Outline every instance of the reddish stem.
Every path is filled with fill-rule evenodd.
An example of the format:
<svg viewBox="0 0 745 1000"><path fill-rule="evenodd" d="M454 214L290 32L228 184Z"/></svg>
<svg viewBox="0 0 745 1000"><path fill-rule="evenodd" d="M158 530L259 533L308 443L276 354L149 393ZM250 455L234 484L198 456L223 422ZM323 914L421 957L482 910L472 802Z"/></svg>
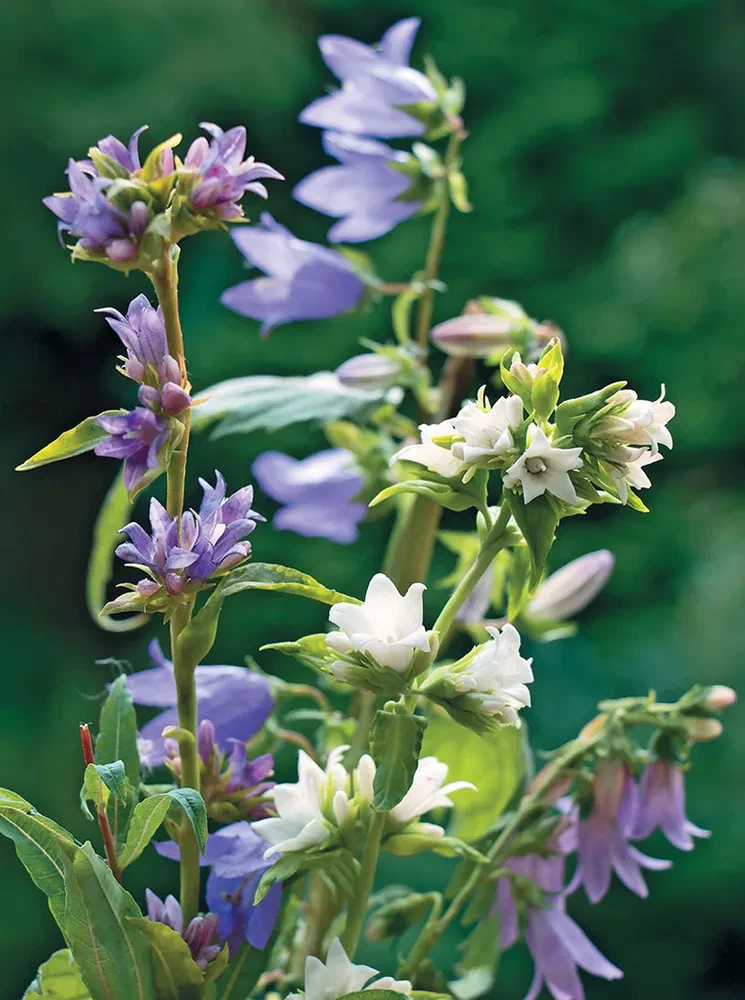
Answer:
<svg viewBox="0 0 745 1000"><path fill-rule="evenodd" d="M109 866L117 881L121 883L121 870L118 865L115 844L108 817L105 811L101 812L97 809L97 818L103 840ZM95 759L92 741L88 724L80 724L80 738L85 765L94 764Z"/></svg>

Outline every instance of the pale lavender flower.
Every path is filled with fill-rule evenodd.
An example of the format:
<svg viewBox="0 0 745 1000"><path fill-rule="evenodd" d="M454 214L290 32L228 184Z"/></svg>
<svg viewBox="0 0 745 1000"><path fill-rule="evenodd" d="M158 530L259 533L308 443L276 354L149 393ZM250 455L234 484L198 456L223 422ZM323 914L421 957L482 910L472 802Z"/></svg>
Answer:
<svg viewBox="0 0 745 1000"><path fill-rule="evenodd" d="M366 504L355 500L364 485L364 478L355 463L352 454L344 448L324 450L301 461L276 451L265 452L256 459L252 468L253 475L263 491L273 499L284 505L275 515L272 523L278 530L289 530L308 537L321 537L343 544L349 544L357 539L359 525L368 510Z"/></svg>
<svg viewBox="0 0 745 1000"><path fill-rule="evenodd" d="M241 816L253 820L263 819L273 815L271 800L266 796L277 783L265 780L274 772L274 757L268 753L249 760L245 741L230 737L227 742L232 748L229 754L223 751L217 743L217 732L211 720L203 718L198 727L197 738L198 753L203 765L201 788L203 796L209 807L227 802L241 811ZM178 741L167 737L164 741L166 753L166 765L177 777L181 777L181 762ZM214 818L220 818L220 814L216 813Z"/></svg>
<svg viewBox="0 0 745 1000"><path fill-rule="evenodd" d="M409 67L410 54L420 22L418 18L406 18L392 25L385 33L377 49L353 39L336 35L320 36L319 47L325 63L343 85L340 90L312 102L300 113L299 120L305 124L326 129L384 138L392 138L421 135L425 126L400 107L424 102L435 105L437 98L435 89L425 75Z"/></svg>
<svg viewBox="0 0 745 1000"><path fill-rule="evenodd" d="M531 618L553 620L564 620L570 618L591 603L604 587L613 571L615 560L614 554L607 550L599 550L580 557L563 566L542 582L528 604L526 612Z"/></svg>
<svg viewBox="0 0 745 1000"><path fill-rule="evenodd" d="M253 900L259 881L272 862L265 859L266 842L255 833L248 822L242 821L228 825L209 835L204 856L200 858L200 864L211 867L206 887L206 899L211 911L218 916L218 936L229 945L232 957L246 940L253 947L263 951L269 940L279 911L281 900L281 885L276 882L258 905L254 905ZM180 857L177 843L155 843L156 849L161 856L176 860Z"/></svg>
<svg viewBox="0 0 745 1000"><path fill-rule="evenodd" d="M337 367L335 373L340 383L347 388L364 391L377 392L383 392L391 388L400 379L404 369L401 358L380 352L372 352L349 358Z"/></svg>
<svg viewBox="0 0 745 1000"><path fill-rule="evenodd" d="M390 231L399 223L409 218L421 208L422 201L401 199L411 185L411 178L395 168L395 164L408 162L410 156L381 142L349 134L326 132L323 136L323 145L328 155L338 160L340 165L321 168L308 176L295 187L293 195L299 202L321 213L341 219L327 233L330 242L362 242L374 239Z"/></svg>
<svg viewBox="0 0 745 1000"><path fill-rule="evenodd" d="M266 678L243 667L222 665L200 665L194 670L199 723L209 720L210 729L204 733L200 730L202 749L207 738L224 753L234 751L234 740L244 743L260 730L274 707L269 683ZM148 648L155 667L127 676L126 684L135 704L165 709L141 728L139 735L140 754L143 766L153 768L165 762L167 751L162 735L164 728L178 725L177 698L173 664L165 658L157 640L153 640Z"/></svg>
<svg viewBox="0 0 745 1000"><path fill-rule="evenodd" d="M682 768L674 762L659 758L646 765L641 779L638 809L632 831L633 839L644 839L659 827L669 842L680 850L693 850L694 838L707 838L712 834L688 820L685 813L685 782Z"/></svg>
<svg viewBox="0 0 745 1000"><path fill-rule="evenodd" d="M95 445L94 451L97 456L114 458L123 461L123 482L129 492L141 485L147 475L159 466L160 453L169 436L169 426L167 420L144 407L137 407L132 411L122 414L101 415L96 419L108 436Z"/></svg>
<svg viewBox="0 0 745 1000"><path fill-rule="evenodd" d="M146 888L147 918L152 921L162 923L178 933L184 939L196 964L203 970L221 952L221 945L214 942L217 934L218 924L218 917L213 913L193 918L186 929L183 928L183 916L181 906L171 894L163 901L150 890Z"/></svg>
<svg viewBox="0 0 745 1000"><path fill-rule="evenodd" d="M116 137L110 134L97 142L97 149L106 156L117 162L129 173L133 173L141 168L138 145L140 136L149 126L143 125L133 133L127 146Z"/></svg>
<svg viewBox="0 0 745 1000"><path fill-rule="evenodd" d="M251 265L263 271L266 277L243 282L226 290L220 298L223 304L241 315L261 320L261 335L267 334L273 327L298 320L322 319L348 312L355 308L365 294L365 286L347 259L337 251L298 239L287 229L276 222L269 213L262 213L260 225L239 229L231 234L235 244Z"/></svg>
<svg viewBox="0 0 745 1000"><path fill-rule="evenodd" d="M169 381L179 382L180 374L177 362L169 354L165 327L160 307L154 308L144 294L140 294L129 303L126 316L112 306L95 310L104 314L111 328L119 337L127 352L121 372L138 383L163 384Z"/></svg>
<svg viewBox="0 0 745 1000"><path fill-rule="evenodd" d="M212 136L211 142L201 136L191 144L184 161L184 167L196 173L195 182L190 197L190 204L198 213L213 212L222 220L233 220L243 216L243 210L238 203L245 194L250 192L266 200L268 193L261 179L284 179L282 174L267 164L258 162L251 156L244 160L247 138L245 126L238 126L225 131L213 123L201 122L200 126Z"/></svg>
<svg viewBox="0 0 745 1000"><path fill-rule="evenodd" d="M658 871L670 868L671 861L648 857L630 844L638 809L638 787L621 760L604 760L597 765L593 782L593 808L588 818L580 820L577 828L576 847L578 854L578 863L568 892L583 885L590 902L598 903L609 890L612 875L614 871L626 887L642 898L647 898L648 890L641 868Z"/></svg>

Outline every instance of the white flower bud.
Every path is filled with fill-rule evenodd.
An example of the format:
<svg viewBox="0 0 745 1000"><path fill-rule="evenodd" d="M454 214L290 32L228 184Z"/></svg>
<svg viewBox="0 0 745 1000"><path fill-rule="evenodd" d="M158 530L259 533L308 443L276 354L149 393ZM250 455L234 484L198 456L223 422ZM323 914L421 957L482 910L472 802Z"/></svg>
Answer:
<svg viewBox="0 0 745 1000"><path fill-rule="evenodd" d="M729 686L721 685L714 685L709 688L704 701L704 706L713 711L723 710L733 705L737 699L736 691Z"/></svg>
<svg viewBox="0 0 745 1000"><path fill-rule="evenodd" d="M443 352L453 357L481 358L486 357L501 349L505 349L511 345L517 328L514 320L506 316L491 315L486 313L472 313L456 317L435 326L430 333L431 341Z"/></svg>
<svg viewBox="0 0 745 1000"><path fill-rule="evenodd" d="M705 742L713 740L719 737L723 731L722 723L718 719L706 718L688 718L685 723L689 739L698 742Z"/></svg>
<svg viewBox="0 0 745 1000"><path fill-rule="evenodd" d="M399 359L387 354L379 353L371 353L355 356L342 363L336 370L336 374L339 380L346 388L371 391L383 391L394 385L402 371L402 365Z"/></svg>
<svg viewBox="0 0 745 1000"><path fill-rule="evenodd" d="M614 568L615 558L609 550L599 550L587 554L565 565L542 582L528 605L526 610L529 617L556 621L570 618L587 606L604 587Z"/></svg>

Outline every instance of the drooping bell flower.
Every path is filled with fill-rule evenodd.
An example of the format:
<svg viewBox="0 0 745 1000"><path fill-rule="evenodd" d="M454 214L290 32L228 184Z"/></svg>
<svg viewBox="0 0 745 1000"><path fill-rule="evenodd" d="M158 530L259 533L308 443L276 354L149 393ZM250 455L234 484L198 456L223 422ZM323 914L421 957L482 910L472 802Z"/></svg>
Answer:
<svg viewBox="0 0 745 1000"><path fill-rule="evenodd" d="M133 411L119 414L102 414L96 420L108 435L96 444L94 449L95 455L123 460L123 477L124 485L130 493L138 491L158 474L163 449L168 440L171 427L165 418L144 407L137 407Z"/></svg>
<svg viewBox="0 0 745 1000"><path fill-rule="evenodd" d="M658 758L645 767L640 784L638 807L631 835L633 839L646 839L656 828L660 829L671 844L681 850L693 850L694 838L708 838L711 834L688 820L685 808L685 781L682 768L673 761Z"/></svg>

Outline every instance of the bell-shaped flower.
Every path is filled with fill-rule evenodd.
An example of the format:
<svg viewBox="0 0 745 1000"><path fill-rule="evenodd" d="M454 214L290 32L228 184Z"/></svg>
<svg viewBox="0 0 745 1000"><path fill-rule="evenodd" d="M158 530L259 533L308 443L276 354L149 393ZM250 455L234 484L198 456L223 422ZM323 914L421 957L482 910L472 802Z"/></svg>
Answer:
<svg viewBox="0 0 745 1000"><path fill-rule="evenodd" d="M625 449L628 454L628 460L615 466L613 472L616 487L619 497L623 503L627 502L629 494L629 487L635 490L651 488L652 483L644 469L647 465L653 464L664 459L660 451L654 452L647 449L630 448Z"/></svg>
<svg viewBox="0 0 745 1000"><path fill-rule="evenodd" d="M301 749L298 754L298 782L276 785L272 793L277 816L256 821L252 827L270 846L265 851L265 857L290 851L300 851L322 847L336 835L337 830L350 816L349 794L351 777L341 762L348 747L342 746L333 750L329 756L325 771Z"/></svg>
<svg viewBox="0 0 745 1000"><path fill-rule="evenodd" d="M304 994L298 993L288 994L287 1000L335 1000L343 995L368 989L387 990L408 994L412 987L411 982L404 980L398 981L390 977L383 977L373 982L369 981L377 974L378 970L364 965L356 965L349 959L338 937L330 943L325 963L317 956L308 956L305 961L304 972Z"/></svg>
<svg viewBox="0 0 745 1000"><path fill-rule="evenodd" d="M460 694L470 695L478 704L478 710L489 715L499 716L503 721L517 726L521 725L518 713L521 708L530 706L530 693L526 685L533 681L532 660L520 656L521 639L517 630L508 622L500 629L488 626L486 630L492 638L480 647L473 658L464 663L461 670L455 670L455 689Z"/></svg>
<svg viewBox="0 0 745 1000"><path fill-rule="evenodd" d="M353 543L358 537L358 526L367 512L366 504L356 500L364 485L364 477L354 461L354 456L346 449L336 448L323 451L302 460L274 451L263 452L253 463L252 472L261 489L270 497L283 505L271 521L276 529L292 531L307 537L322 537L341 544Z"/></svg>
<svg viewBox="0 0 745 1000"><path fill-rule="evenodd" d="M436 808L451 808L454 804L449 796L454 792L465 789L476 790L476 786L469 781L457 781L445 784L448 773L448 765L440 761L434 756L419 758L412 785L404 797L389 813L389 820L404 827Z"/></svg>
<svg viewBox="0 0 745 1000"><path fill-rule="evenodd" d="M123 461L123 482L130 494L142 488L157 475L159 470L163 471L162 453L171 433L174 429L167 419L152 412L149 408L137 407L133 411L119 414L102 414L97 419L99 424L108 435L95 445L94 451L96 455Z"/></svg>
<svg viewBox="0 0 745 1000"><path fill-rule="evenodd" d="M171 894L163 901L150 890L146 888L147 918L152 921L162 923L174 930L182 937L188 946L193 959L200 969L204 970L207 966L222 951L222 945L216 942L218 922L218 917L211 912L205 916L200 915L192 919L185 930L183 926L183 916L181 906Z"/></svg>
<svg viewBox="0 0 745 1000"><path fill-rule="evenodd" d="M421 208L423 202L403 197L411 185L411 177L394 168L411 160L410 155L378 141L349 134L326 132L323 136L323 145L327 153L339 161L339 165L321 168L308 176L295 187L293 195L297 201L317 211L342 220L331 227L327 235L330 242L363 242L374 239L388 232L401 222L409 218Z"/></svg>
<svg viewBox="0 0 745 1000"><path fill-rule="evenodd" d="M419 426L421 443L403 446L390 460L392 465L398 461L407 461L422 465L430 471L444 478L460 477L466 470L466 464L452 452L450 443L457 434L454 423L451 419L432 425L423 424ZM437 438L447 443L437 444Z"/></svg>
<svg viewBox="0 0 745 1000"><path fill-rule="evenodd" d="M609 403L623 404L617 413L599 422L593 432L593 436L610 435L629 445L649 447L653 453L657 452L661 444L668 448L673 448L673 440L667 425L676 413L674 404L664 400L666 387L662 386L660 396L654 401L639 399L635 390L623 389L610 398Z"/></svg>
<svg viewBox="0 0 745 1000"><path fill-rule="evenodd" d="M459 437L451 446L451 451L455 458L470 466L492 467L503 463L516 450L512 432L523 422L523 403L517 396L500 397L494 405L490 404L482 388L477 402L467 402L452 422Z"/></svg>
<svg viewBox="0 0 745 1000"><path fill-rule="evenodd" d="M372 578L368 586L364 603L360 605L344 602L333 605L329 613L329 620L339 627L339 631L329 633L326 639L329 649L346 656L369 658L379 667L388 668L402 676L407 674L417 651L430 652L432 636L424 627L422 595L426 587L421 583L412 584L405 595L401 595L393 582L380 572ZM345 679L347 664L342 660L332 664L331 669L341 680Z"/></svg>
<svg viewBox="0 0 745 1000"><path fill-rule="evenodd" d="M528 604L526 612L529 617L541 620L561 621L570 618L590 604L603 588L613 571L615 560L614 554L607 550L599 550L580 557L563 566L541 583Z"/></svg>
<svg viewBox="0 0 745 1000"><path fill-rule="evenodd" d="M527 447L523 453L506 471L503 482L508 489L522 485L523 501L526 504L547 492L570 504L578 504L578 496L568 472L582 467L581 448L554 448L542 428L532 423L527 430Z"/></svg>
<svg viewBox="0 0 745 1000"><path fill-rule="evenodd" d="M343 85L340 90L314 101L303 110L299 120L305 124L331 130L383 138L393 138L421 135L425 129L423 124L405 111L405 105L422 104L436 105L437 94L431 82L421 73L409 67L410 54L420 23L418 18L407 18L392 25L385 33L377 49L353 39L336 35L320 36L319 47L325 63Z"/></svg>
<svg viewBox="0 0 745 1000"><path fill-rule="evenodd" d="M694 838L708 838L711 834L688 820L685 813L685 781L682 768L673 761L658 758L645 767L640 784L638 807L631 835L633 839L645 839L658 827L671 844L681 850L693 850Z"/></svg>
<svg viewBox="0 0 745 1000"><path fill-rule="evenodd" d="M261 334L267 334L273 327L298 320L322 319L348 312L356 307L365 294L365 285L346 258L337 251L298 239L287 229L279 224L267 213L262 213L260 225L243 228L231 234L235 244L251 265L263 271L266 277L246 281L225 290L220 301L236 313L262 321Z"/></svg>

